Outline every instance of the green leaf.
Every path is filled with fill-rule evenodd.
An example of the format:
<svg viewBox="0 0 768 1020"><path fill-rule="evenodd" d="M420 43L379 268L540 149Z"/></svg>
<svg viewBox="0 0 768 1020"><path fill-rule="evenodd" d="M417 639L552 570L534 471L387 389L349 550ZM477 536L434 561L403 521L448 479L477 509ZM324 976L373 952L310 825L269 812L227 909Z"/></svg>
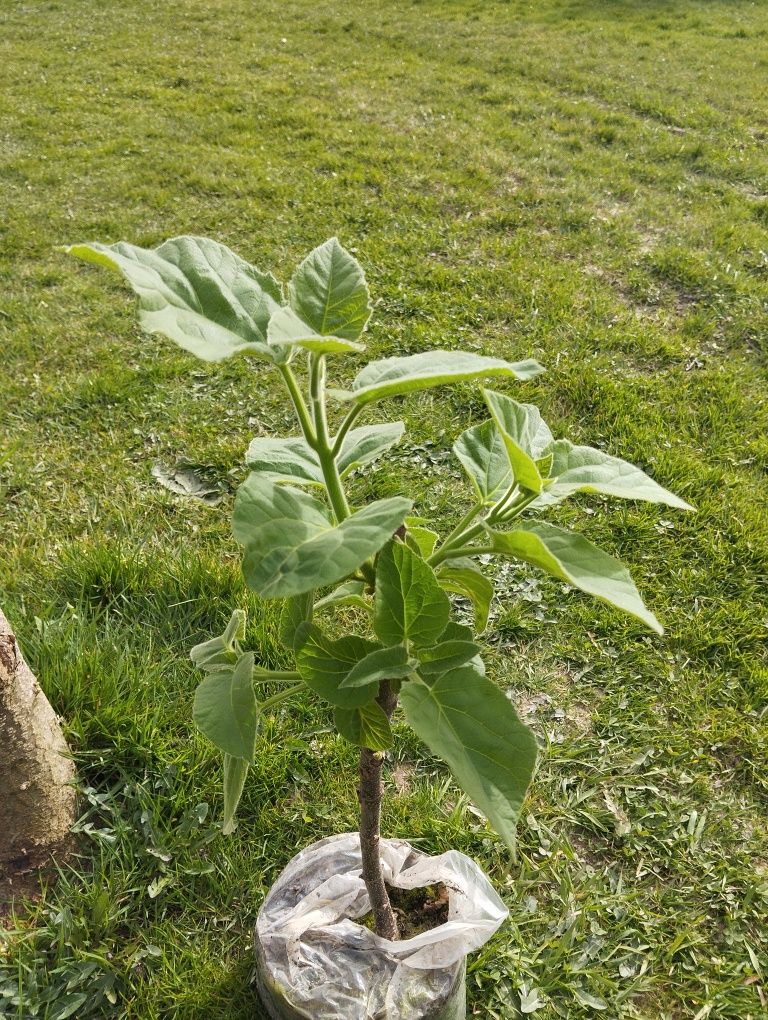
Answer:
<svg viewBox="0 0 768 1020"><path fill-rule="evenodd" d="M457 639L443 641L429 648L421 649L418 654L419 662L419 673L424 677L445 673L464 665L469 662L480 653L479 646L472 641Z"/></svg>
<svg viewBox="0 0 768 1020"><path fill-rule="evenodd" d="M362 597L367 587L364 581L349 581L341 585L329 594L316 602L314 608L317 611L335 606L349 605L364 609L370 613L372 609L371 604Z"/></svg>
<svg viewBox="0 0 768 1020"><path fill-rule="evenodd" d="M68 253L90 262L120 271L139 298L139 321L145 332L162 334L205 361L217 361L239 353L252 353L270 361L276 360L267 340L267 323L282 301L280 286L273 276L261 272L240 258L225 246L207 238L184 236L168 240L155 249L145 249L123 242L108 246L97 243L77 244L64 249Z"/></svg>
<svg viewBox="0 0 768 1020"><path fill-rule="evenodd" d="M543 482L536 461L544 455L553 441L552 433L543 421L537 408L533 405L521 404L500 393L484 390L484 396L505 446L515 481L522 488L538 493L542 492Z"/></svg>
<svg viewBox="0 0 768 1020"><path fill-rule="evenodd" d="M373 682L378 684L381 680L390 679L399 679L409 676L419 664L409 657L407 650L402 644L391 647L376 649L357 662L340 684L341 689L363 686Z"/></svg>
<svg viewBox="0 0 768 1020"><path fill-rule="evenodd" d="M360 707L376 698L378 691L378 683L374 681L365 686L342 689L341 684L356 664L379 647L374 643L353 634L336 640L329 639L316 625L311 625L304 643L297 656L297 668L306 684L327 701L337 707L348 708Z"/></svg>
<svg viewBox="0 0 768 1020"><path fill-rule="evenodd" d="M199 728L213 743L227 754L251 762L253 758L258 725L258 708L252 685L254 655L250 652L240 656L235 666L210 675L199 684L194 697L193 718Z"/></svg>
<svg viewBox="0 0 768 1020"><path fill-rule="evenodd" d="M234 610L227 626L222 634L199 644L193 647L190 652L191 661L199 668L211 672L221 672L222 668L234 665L239 655L238 643L245 638L246 613L242 610Z"/></svg>
<svg viewBox="0 0 768 1020"><path fill-rule="evenodd" d="M406 522L407 529L405 539L409 547L420 555L423 559L427 559L432 553L439 538L438 533L428 528L419 525L411 526Z"/></svg>
<svg viewBox="0 0 768 1020"><path fill-rule="evenodd" d="M690 505L658 484L640 469L628 462L587 446L576 446L564 438L553 443L551 451L553 457L550 475L553 480L544 493L541 500L543 504L558 502L577 491L592 492L627 499L636 499L686 510L693 510Z"/></svg>
<svg viewBox="0 0 768 1020"><path fill-rule="evenodd" d="M511 377L522 380L533 378L544 370L536 361L530 360L514 363L464 352L437 350L404 357L395 357L369 363L354 379L351 390L328 390L338 400L353 400L362 404L388 397L442 385L486 377Z"/></svg>
<svg viewBox="0 0 768 1020"><path fill-rule="evenodd" d="M461 434L454 445L453 450L472 482L483 504L491 505L497 502L509 489L513 482L513 477L508 454L503 438L493 421L486 421L480 425L472 427Z"/></svg>
<svg viewBox="0 0 768 1020"><path fill-rule="evenodd" d="M361 335L371 314L368 289L362 268L354 257L333 237L312 251L296 270L289 284L289 303L293 311L318 334L354 341Z"/></svg>
<svg viewBox="0 0 768 1020"><path fill-rule="evenodd" d="M646 607L626 568L620 561L602 550L580 535L543 523L520 523L515 530L508 532L489 531L493 548L497 552L520 559L549 573L575 587L637 618L658 633L663 633L663 629L654 615Z"/></svg>
<svg viewBox="0 0 768 1020"><path fill-rule="evenodd" d="M405 430L405 425L401 420L396 422L376 424L353 429L345 436L338 460L338 470L343 478L356 468L374 461L388 449L400 441Z"/></svg>
<svg viewBox="0 0 768 1020"><path fill-rule="evenodd" d="M324 485L323 473L315 453L301 437L276 438L258 437L251 441L245 457L246 463L250 469L275 482L290 482L298 484Z"/></svg>
<svg viewBox="0 0 768 1020"><path fill-rule="evenodd" d="M303 625L311 623L314 603L314 591L311 590L303 594L286 599L282 609L280 621L280 642L287 648L295 652L299 650L306 638L306 629Z"/></svg>
<svg viewBox="0 0 768 1020"><path fill-rule="evenodd" d="M475 626L478 633L482 633L487 625L491 601L494 593L493 584L474 564L470 559L460 558L440 566L436 574L438 582L444 590L469 599L473 605L475 616Z"/></svg>
<svg viewBox="0 0 768 1020"><path fill-rule="evenodd" d="M223 765L224 815L222 832L224 836L232 834L236 828L234 817L240 802L247 774L250 764L242 759L225 754Z"/></svg>
<svg viewBox="0 0 768 1020"><path fill-rule="evenodd" d="M373 627L378 638L389 646L411 641L417 645L432 645L438 640L449 620L450 604L447 596L438 583L433 570L421 557L399 541L390 541L378 556Z"/></svg>
<svg viewBox="0 0 768 1020"><path fill-rule="evenodd" d="M414 679L403 685L400 696L406 719L416 733L436 755L442 757L463 789L480 809L507 844L514 846L516 822L536 763L536 743L531 730L520 721L511 703L496 685L469 665L434 678Z"/></svg>
<svg viewBox="0 0 768 1020"><path fill-rule="evenodd" d="M334 713L334 722L340 734L355 745L366 747L374 751L382 751L392 746L393 740L389 721L385 713L377 702L373 701L368 704L354 709L335 708Z"/></svg>
<svg viewBox="0 0 768 1020"><path fill-rule="evenodd" d="M292 347L298 346L315 353L333 354L338 353L358 353L365 350L365 345L341 337L320 335L301 319L292 308L285 306L276 311L269 321L267 332L267 338L270 344Z"/></svg>
<svg viewBox="0 0 768 1020"><path fill-rule="evenodd" d="M235 500L233 527L235 537L245 548L243 571L248 585L265 599L295 595L342 580L378 551L398 528L411 507L410 501L398 496L371 503L336 526L330 521L326 507L306 493L285 485L277 485L254 472L239 488Z"/></svg>

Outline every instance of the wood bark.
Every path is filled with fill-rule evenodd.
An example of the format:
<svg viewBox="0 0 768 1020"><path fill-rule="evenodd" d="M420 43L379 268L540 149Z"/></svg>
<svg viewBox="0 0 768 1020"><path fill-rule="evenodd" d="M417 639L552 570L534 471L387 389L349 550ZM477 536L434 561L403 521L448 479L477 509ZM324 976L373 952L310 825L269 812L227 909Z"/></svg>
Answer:
<svg viewBox="0 0 768 1020"><path fill-rule="evenodd" d="M55 852L66 849L75 817L74 767L56 715L23 657L7 620L0 609L0 871L7 889L7 883L45 864Z"/></svg>
<svg viewBox="0 0 768 1020"><path fill-rule="evenodd" d="M361 747L359 761L360 784L358 790L360 805L360 837L362 864L362 876L368 892L374 917L376 934L392 941L399 939L398 925L391 906L382 871L380 853L380 830L382 787L381 775L384 754ZM397 703L397 697L387 680L381 682L377 701L388 716L392 715Z"/></svg>

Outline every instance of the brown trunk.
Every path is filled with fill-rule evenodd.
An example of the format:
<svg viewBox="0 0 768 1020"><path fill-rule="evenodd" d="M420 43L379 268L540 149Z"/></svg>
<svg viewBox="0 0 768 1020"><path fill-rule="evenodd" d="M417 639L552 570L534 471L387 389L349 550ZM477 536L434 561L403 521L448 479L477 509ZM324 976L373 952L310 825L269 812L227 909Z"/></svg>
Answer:
<svg viewBox="0 0 768 1020"><path fill-rule="evenodd" d="M361 747L359 762L360 784L358 790L360 805L360 839L362 862L362 874L370 899L375 922L375 930L379 936L393 941L399 938L397 922L392 909L383 876L380 855L380 826L382 789L381 774L384 754ZM387 680L381 682L377 701L389 718L393 713L397 703L397 697Z"/></svg>
<svg viewBox="0 0 768 1020"><path fill-rule="evenodd" d="M0 801L0 899L14 888L14 881L46 863L54 852L66 846L75 815L74 765L67 756L68 748L54 712L22 656L7 620L0 609Z"/></svg>

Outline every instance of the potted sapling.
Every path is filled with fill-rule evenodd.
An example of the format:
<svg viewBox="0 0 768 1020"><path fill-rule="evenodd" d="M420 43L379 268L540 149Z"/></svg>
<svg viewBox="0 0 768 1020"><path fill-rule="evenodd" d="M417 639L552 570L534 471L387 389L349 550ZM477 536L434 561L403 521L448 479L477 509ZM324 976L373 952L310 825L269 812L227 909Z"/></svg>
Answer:
<svg viewBox="0 0 768 1020"><path fill-rule="evenodd" d="M257 744L261 715L290 698L314 696L331 710L338 734L359 748L359 831L327 837L300 852L277 880L260 911L255 933L258 985L268 1015L281 1020L351 1018L456 1020L465 1016L464 957L487 940L505 919L506 909L477 865L454 850L430 858L405 842L381 837L382 766L393 741L393 718L409 726L450 771L502 839L513 847L516 823L536 762L536 739L484 666L479 636L485 629L494 588L485 566L490 557L512 558L537 568L635 618L656 632L662 631L622 563L581 535L542 519L573 493L590 492L684 508L688 505L631 464L601 451L555 438L536 409L495 388L482 390L490 417L459 435L453 449L469 480L468 511L446 536L412 513L411 499L397 495L357 506L347 480L385 454L403 437L404 422L370 420L380 400L475 379L496 387L537 376L543 370L535 360L512 362L461 351L438 350L369 362L346 387L327 383L328 367L362 354L371 305L363 270L334 237L308 254L285 286L211 239L180 236L150 250L127 244L77 244L65 250L78 257L120 271L139 297L139 319L145 331L162 334L206 362L245 355L281 379L298 424L295 436L255 438L245 454L248 472L235 497L232 522L247 585L264 600L282 600L280 636L294 668L276 672L259 664L259 649L245 648L245 612L236 608L224 633L194 647L191 658L204 675L194 697L194 720L223 754L224 830L229 834ZM432 890L422 910L440 921L413 932L407 912L392 905L425 886ZM471 603L473 626L454 618L454 596Z"/></svg>

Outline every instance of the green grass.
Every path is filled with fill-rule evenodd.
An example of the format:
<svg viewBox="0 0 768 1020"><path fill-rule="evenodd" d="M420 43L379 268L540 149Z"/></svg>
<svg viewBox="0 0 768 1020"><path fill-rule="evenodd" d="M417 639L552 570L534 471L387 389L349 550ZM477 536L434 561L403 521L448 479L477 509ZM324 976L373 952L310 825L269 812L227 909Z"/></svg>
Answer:
<svg viewBox="0 0 768 1020"><path fill-rule="evenodd" d="M474 1015L508 1019L522 990L538 1018L609 1018L755 1020L766 1015L768 944L766 571L768 427L764 346L768 326L767 9L745 0L377 3L69 0L47 3L5 1L0 12L0 350L0 600L55 707L65 717L84 789L81 852L32 912L3 937L0 1013L12 1017L230 1020L254 1016L249 936L262 895L293 853L315 837L355 827L354 750L333 735L328 715L309 697L267 721L235 837L221 838L218 756L192 728L189 646L222 625L234 605L251 606L252 638L267 663L282 664L273 605L257 606L243 588L226 510L176 498L155 484L150 467L186 456L237 482L249 437L290 428L278 386L243 361L210 368L137 331L131 298L117 280L64 259L53 246L86 239L154 244L178 232L209 234L284 277L308 249L335 232L357 252L380 304L368 341L376 356L447 346L545 362L547 375L512 392L537 403L557 430L637 462L699 508L696 516L594 501L572 502L559 516L624 558L668 632L658 640L606 608L519 569L504 570L486 654L493 677L513 694L545 745L524 816L516 862L448 780L446 770L400 726L384 827L437 853L453 845L481 861L510 905L511 923L470 962L469 993ZM405 490L449 528L464 506L451 439L483 413L477 390L467 387L388 405L411 429L391 468L366 474L353 493L360 500Z"/></svg>

